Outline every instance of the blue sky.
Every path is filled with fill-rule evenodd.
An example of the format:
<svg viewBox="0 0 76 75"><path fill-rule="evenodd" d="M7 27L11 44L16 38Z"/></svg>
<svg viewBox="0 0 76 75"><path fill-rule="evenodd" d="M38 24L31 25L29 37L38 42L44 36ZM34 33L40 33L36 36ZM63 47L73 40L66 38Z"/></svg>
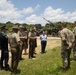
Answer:
<svg viewBox="0 0 76 75"><path fill-rule="evenodd" d="M76 19L76 0L0 0L0 17L1 15L0 20L0 22L5 22L10 21L14 23L19 23L17 22L21 23L34 24L38 24L38 23L43 25L47 23L42 17L44 17L49 20L53 22L63 21L74 22Z"/></svg>
<svg viewBox="0 0 76 75"><path fill-rule="evenodd" d="M29 6L34 8L36 6L39 4L41 8L40 12L41 11L43 11L46 7L51 6L55 9L60 8L64 9L66 11L74 11L76 8L76 0L11 0L13 4L14 2L15 6L16 7L20 9L27 7L29 7Z"/></svg>

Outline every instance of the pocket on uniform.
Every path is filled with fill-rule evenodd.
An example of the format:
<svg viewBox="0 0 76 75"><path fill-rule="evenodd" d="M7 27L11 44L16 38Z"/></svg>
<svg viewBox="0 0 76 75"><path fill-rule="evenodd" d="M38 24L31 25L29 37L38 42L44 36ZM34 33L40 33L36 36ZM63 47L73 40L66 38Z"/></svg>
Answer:
<svg viewBox="0 0 76 75"><path fill-rule="evenodd" d="M17 51L16 48L11 48L11 52L14 53L18 52Z"/></svg>

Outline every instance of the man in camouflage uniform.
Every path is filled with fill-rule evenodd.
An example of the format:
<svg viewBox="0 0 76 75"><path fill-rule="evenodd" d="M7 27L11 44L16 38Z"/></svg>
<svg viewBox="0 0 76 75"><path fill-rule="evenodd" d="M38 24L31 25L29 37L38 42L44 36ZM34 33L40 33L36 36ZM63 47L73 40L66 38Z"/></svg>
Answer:
<svg viewBox="0 0 76 75"><path fill-rule="evenodd" d="M15 26L14 25L12 34L8 37L8 41L11 48L11 56L12 54L11 63L11 73L17 73L17 69L19 61L19 55L20 47L19 49L20 45L20 39L18 33L17 35L18 29L18 28L19 27Z"/></svg>
<svg viewBox="0 0 76 75"><path fill-rule="evenodd" d="M34 54L36 54L37 42L37 37L35 40L35 47ZM34 34L37 35L36 32L36 27L34 27Z"/></svg>
<svg viewBox="0 0 76 75"><path fill-rule="evenodd" d="M34 54L35 48L35 44L36 34L34 28L35 27L31 27L28 37L29 37L29 58L34 58L35 57Z"/></svg>
<svg viewBox="0 0 76 75"><path fill-rule="evenodd" d="M19 54L20 60L23 60L22 55L23 50L24 48L25 40L24 33L25 35L24 28L21 24L19 27L19 31L18 34L21 42L19 43L21 44L20 49L20 56Z"/></svg>
<svg viewBox="0 0 76 75"><path fill-rule="evenodd" d="M60 35L62 44L61 55L62 55L62 59L63 69L69 69L70 67L70 55L72 47L72 45L74 41L74 37L72 31L66 28L67 26L65 22L63 22L62 25L62 30L60 31Z"/></svg>
<svg viewBox="0 0 76 75"><path fill-rule="evenodd" d="M75 39L74 43L73 44L73 50L74 60L76 60L76 20L73 25L74 27L73 32Z"/></svg>

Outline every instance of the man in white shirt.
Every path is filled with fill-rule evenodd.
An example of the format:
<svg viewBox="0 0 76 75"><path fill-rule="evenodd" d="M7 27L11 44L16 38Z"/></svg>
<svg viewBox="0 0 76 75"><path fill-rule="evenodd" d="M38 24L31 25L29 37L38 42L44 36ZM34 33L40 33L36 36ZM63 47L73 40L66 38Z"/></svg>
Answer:
<svg viewBox="0 0 76 75"><path fill-rule="evenodd" d="M47 42L47 34L46 36L45 31L42 31L42 34L40 35L41 45L41 53L45 53L45 50Z"/></svg>

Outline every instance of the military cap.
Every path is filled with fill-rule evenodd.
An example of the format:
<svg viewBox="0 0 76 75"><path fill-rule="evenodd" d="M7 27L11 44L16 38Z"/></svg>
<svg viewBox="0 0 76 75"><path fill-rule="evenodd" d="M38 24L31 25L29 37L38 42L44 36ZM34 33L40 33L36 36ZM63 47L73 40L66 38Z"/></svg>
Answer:
<svg viewBox="0 0 76 75"><path fill-rule="evenodd" d="M67 23L65 22L63 22L62 25L63 27L67 27Z"/></svg>
<svg viewBox="0 0 76 75"><path fill-rule="evenodd" d="M5 29L5 30L9 29L5 26L7 25L5 25L1 27L1 30Z"/></svg>
<svg viewBox="0 0 76 75"><path fill-rule="evenodd" d="M15 25L15 26L12 27L12 29L19 29L19 27Z"/></svg>
<svg viewBox="0 0 76 75"><path fill-rule="evenodd" d="M36 30L35 27L32 27L31 26L30 31L35 31Z"/></svg>

